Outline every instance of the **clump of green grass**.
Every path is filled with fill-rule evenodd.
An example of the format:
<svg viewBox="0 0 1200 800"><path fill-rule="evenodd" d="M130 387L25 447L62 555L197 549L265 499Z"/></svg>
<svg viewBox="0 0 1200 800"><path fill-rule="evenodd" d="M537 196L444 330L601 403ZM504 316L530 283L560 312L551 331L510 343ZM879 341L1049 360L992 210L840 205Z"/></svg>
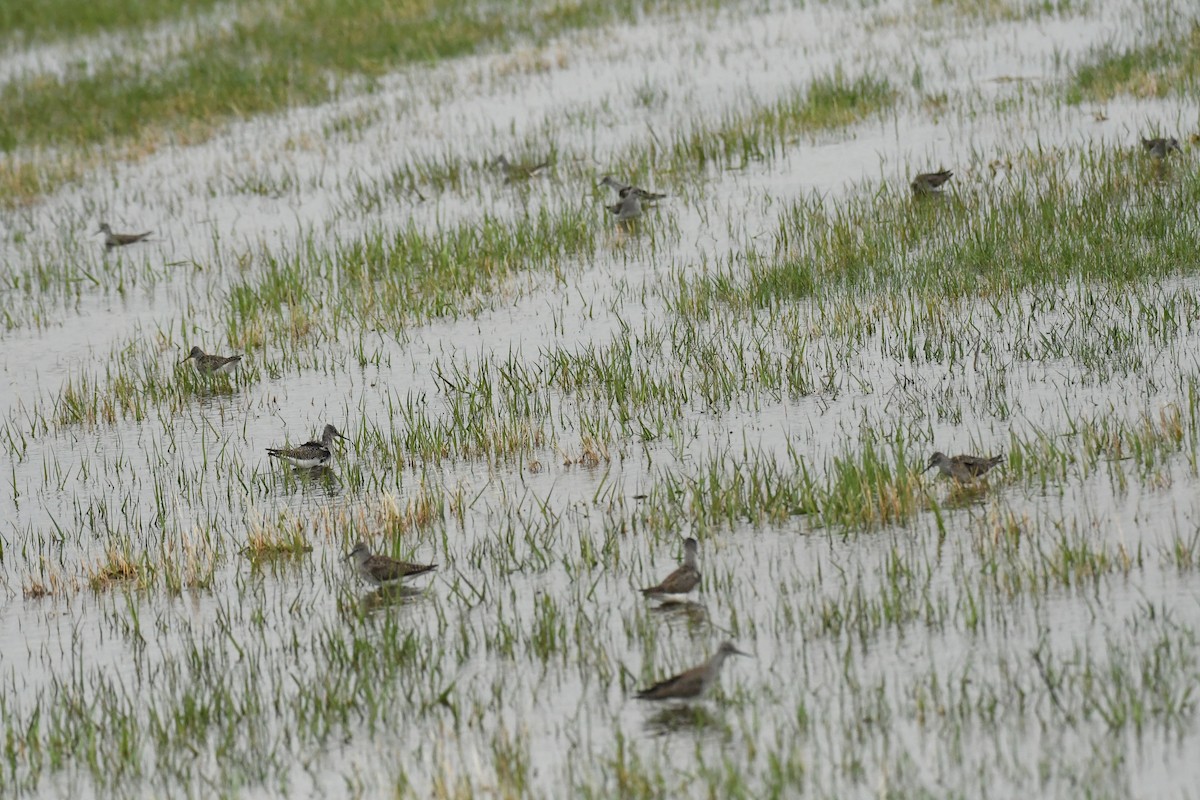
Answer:
<svg viewBox="0 0 1200 800"><path fill-rule="evenodd" d="M140 588L145 588L149 583L153 575L144 558L140 560L132 556L128 548L110 547L104 558L88 568L88 583L93 590L98 592L110 588L116 584L128 582L136 584Z"/></svg>
<svg viewBox="0 0 1200 800"><path fill-rule="evenodd" d="M76 592L79 588L79 581L56 570L46 571L43 565L43 574L37 577L31 577L23 584L23 596L28 599L35 599L60 596Z"/></svg>
<svg viewBox="0 0 1200 800"><path fill-rule="evenodd" d="M138 29L166 20L178 19L201 12L218 4L219 0L93 0L84 3L79 0L41 0L36 3L5 3L0 6L0 40L7 39L9 44L52 40L118 29Z"/></svg>
<svg viewBox="0 0 1200 800"><path fill-rule="evenodd" d="M1195 475L1200 449L1200 432L1197 428L1197 408L1194 387L1188 384L1188 396L1192 401L1188 408L1172 403L1129 419L1116 412L1077 417L1068 432L1051 434L1039 432L1027 437L1013 436L1005 468L1008 473L1038 484L1045 490L1064 483L1072 476L1086 478L1102 468L1107 469L1116 489L1123 492L1127 489L1126 467L1136 470L1146 486L1160 488L1170 482L1169 471L1172 457L1183 452L1190 471Z"/></svg>
<svg viewBox="0 0 1200 800"><path fill-rule="evenodd" d="M846 126L863 120L892 106L899 96L886 77L870 73L849 79L839 67L832 74L820 77L808 85L767 106L743 113L732 112L724 116L715 128L703 127L677 136L670 151L672 169L678 171L702 168L710 162L726 168L740 168L751 162L774 157L793 144L800 134Z"/></svg>
<svg viewBox="0 0 1200 800"><path fill-rule="evenodd" d="M289 6L287 14L264 13L260 7L248 7L239 12L237 23L206 35L190 53L181 54L163 69L146 70L119 57L88 70L70 72L64 77L11 82L0 89L0 149L7 151L32 144L83 145L137 140L152 146L167 130L186 130L190 139L207 137L207 129L233 116L266 113L293 104L327 99L340 79L354 75L379 76L388 68L410 61L460 54L492 34L492 27L459 8L440 8L436 14L421 0L397 3L363 0L332 6L319 0L302 0ZM300 51L306 58L293 58Z"/></svg>
<svg viewBox="0 0 1200 800"><path fill-rule="evenodd" d="M444 523L450 515L461 516L464 499L461 487L456 490L447 490L437 484L423 482L404 501L390 493L378 496L355 510L343 510L325 518L328 530L335 534L346 529L371 532L370 536L381 535L390 540L398 540L407 535L428 530L436 524Z"/></svg>
<svg viewBox="0 0 1200 800"><path fill-rule="evenodd" d="M170 548L171 552L164 552L163 560L159 567L166 589L173 594L179 594L185 589L205 589L211 587L214 579L218 557L211 534L199 531L181 536L176 547Z"/></svg>
<svg viewBox="0 0 1200 800"><path fill-rule="evenodd" d="M597 235L595 217L590 208L579 205L554 212L543 210L510 222L488 215L481 221L425 233L413 227L394 232L370 234L362 239L328 248L310 242L293 253L265 254L266 268L255 278L232 286L228 314L229 341L252 345L264 340L294 344L318 333L334 340L347 322L392 328L461 313L464 298L494 290L516 272L537 268L560 269L560 259L594 249ZM326 314L315 312L324 305Z"/></svg>
<svg viewBox="0 0 1200 800"><path fill-rule="evenodd" d="M1177 532L1172 536L1171 540L1163 549L1164 560L1172 565L1181 572L1192 571L1200 568L1200 528L1196 528L1186 535Z"/></svg>
<svg viewBox="0 0 1200 800"><path fill-rule="evenodd" d="M402 536L410 531L423 529L435 522L444 520L446 513L442 491L423 486L419 492L402 506L394 500L385 506L382 515L383 526L391 536L397 537Z"/></svg>
<svg viewBox="0 0 1200 800"><path fill-rule="evenodd" d="M45 194L79 178L89 169L103 162L98 153L94 160L83 156L72 157L65 155L57 159L52 159L48 156L35 155L31 160L28 156L14 156L0 161L0 207L11 210L33 203Z"/></svg>
<svg viewBox="0 0 1200 800"><path fill-rule="evenodd" d="M1130 459L1145 470L1153 467L1163 456L1180 450L1189 436L1194 437L1195 431L1194 426L1186 426L1179 406L1172 405L1160 409L1157 415L1146 414L1132 423L1101 417L1095 420L1080 420L1078 427L1081 435L1085 458L1093 462L1098 459L1119 460ZM1192 437L1193 450L1196 443Z"/></svg>
<svg viewBox="0 0 1200 800"><path fill-rule="evenodd" d="M305 532L306 526L304 520L283 512L274 522L261 521L253 522L248 533L247 544L243 551L252 560L259 561L285 557L296 558L311 552L313 548Z"/></svg>
<svg viewBox="0 0 1200 800"><path fill-rule="evenodd" d="M845 528L864 528L901 523L909 519L920 509L923 493L921 475L908 467L903 446L897 446L889 459L873 442L868 442L852 457L835 459L830 478L831 484L818 500L822 517L829 523Z"/></svg>
<svg viewBox="0 0 1200 800"><path fill-rule="evenodd" d="M1023 595L1035 595L1067 588L1090 589L1110 575L1127 575L1144 567L1145 554L1139 545L1131 550L1121 543L1114 544L1097 538L1091 525L1072 519L1050 521L1008 508L997 501L997 505L988 509L977 524L971 548L979 563L982 582L1005 598Z"/></svg>
<svg viewBox="0 0 1200 800"><path fill-rule="evenodd" d="M837 531L868 530L908 522L922 509L926 491L919 474L910 469L905 459L903 440L893 441L891 452L869 441L859 450L835 457L822 472L812 467L798 452L790 451L790 462L782 463L762 453L742 453L734 460L727 454L718 454L699 463L693 475L684 479L668 474L658 475L659 484L650 492L646 515L649 523L671 525L680 518L692 519L699 530L732 528L742 521L757 525L779 525L796 516L806 516L814 527L826 526Z"/></svg>
<svg viewBox="0 0 1200 800"><path fill-rule="evenodd" d="M1172 31L1149 43L1123 49L1107 46L1092 51L1076 69L1067 86L1067 100L1071 103L1108 101L1119 94L1142 98L1162 98L1172 94L1194 93L1200 84L1200 23L1194 23L1184 32Z"/></svg>

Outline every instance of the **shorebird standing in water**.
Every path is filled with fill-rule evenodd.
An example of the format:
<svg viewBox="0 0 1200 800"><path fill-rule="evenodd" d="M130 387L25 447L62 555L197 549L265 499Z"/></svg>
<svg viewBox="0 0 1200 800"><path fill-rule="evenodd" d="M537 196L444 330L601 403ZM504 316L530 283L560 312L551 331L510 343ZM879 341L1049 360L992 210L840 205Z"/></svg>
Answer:
<svg viewBox="0 0 1200 800"><path fill-rule="evenodd" d="M642 207L641 202L637 193L630 192L614 204L605 206L608 210L616 215L616 220L619 224L631 221L639 217L642 212Z"/></svg>
<svg viewBox="0 0 1200 800"><path fill-rule="evenodd" d="M714 655L702 664L658 683L637 693L638 699L649 700L688 699L699 697L715 682L724 661L730 655L749 655L737 649L731 641L725 641Z"/></svg>
<svg viewBox="0 0 1200 800"><path fill-rule="evenodd" d="M1165 159L1171 151L1182 153L1178 139L1172 137L1167 138L1161 138L1141 139L1141 144L1151 157L1161 161Z"/></svg>
<svg viewBox="0 0 1200 800"><path fill-rule="evenodd" d="M599 183L612 189L618 193L618 198L624 200L629 194L636 194L642 203L651 203L667 197L666 193L659 193L646 190L632 184L625 183L610 175L604 175Z"/></svg>
<svg viewBox="0 0 1200 800"><path fill-rule="evenodd" d="M115 247L129 245L140 241L151 235L152 231L134 234L114 233L108 223L101 222L97 233L105 233L105 245L107 250L111 250Z"/></svg>
<svg viewBox="0 0 1200 800"><path fill-rule="evenodd" d="M278 458L302 469L327 466L332 459L332 443L334 438L347 439L331 424L327 424L324 429L320 441L311 440L295 448L266 448L269 456Z"/></svg>
<svg viewBox="0 0 1200 800"><path fill-rule="evenodd" d="M189 354L181 363L192 362L196 372L202 375L210 376L215 375L230 374L237 370L242 359L241 355L226 357L206 353L198 346L193 346Z"/></svg>
<svg viewBox="0 0 1200 800"><path fill-rule="evenodd" d="M944 474L952 478L959 483L965 483L984 476L991 469L1001 463L1004 459L1003 454L992 457L979 457L968 455L960 455L949 457L939 451L934 453L930 458L927 466L923 472L936 467Z"/></svg>
<svg viewBox="0 0 1200 800"><path fill-rule="evenodd" d="M914 196L931 196L941 194L943 185L953 176L953 172L946 170L942 170L935 172L918 174L910 184Z"/></svg>
<svg viewBox="0 0 1200 800"><path fill-rule="evenodd" d="M551 165L549 161L544 161L536 164L516 163L509 162L505 155L500 155L495 162L495 166L500 169L508 183L523 180L527 180L537 176L549 169Z"/></svg>
<svg viewBox="0 0 1200 800"><path fill-rule="evenodd" d="M641 590L644 595L649 596L684 594L692 591L700 582L700 575L697 563L698 543L695 538L689 537L684 542L684 562L658 585L646 588Z"/></svg>
<svg viewBox="0 0 1200 800"><path fill-rule="evenodd" d="M354 560L360 576L374 585L379 586L400 581L406 578L436 570L437 564L420 565L397 560L381 554L372 554L366 544L360 540L345 558Z"/></svg>

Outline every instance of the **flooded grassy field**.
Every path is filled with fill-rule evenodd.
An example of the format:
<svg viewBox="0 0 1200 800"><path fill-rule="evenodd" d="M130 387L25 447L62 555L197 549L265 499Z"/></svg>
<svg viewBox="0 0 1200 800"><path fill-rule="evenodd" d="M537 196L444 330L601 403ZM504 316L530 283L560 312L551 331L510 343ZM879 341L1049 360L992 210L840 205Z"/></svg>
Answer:
<svg viewBox="0 0 1200 800"><path fill-rule="evenodd" d="M1164 0L1005 0L506 4L50 0L0 11L0 438L7 461L0 507L0 791L4 796L640 797L1198 797L1200 651L1200 13ZM639 700L637 692L708 659L727 640L748 655L729 658L700 699ZM377 588L347 555L360 540L370 552L437 569ZM675 600L641 594L680 566L687 536L698 540L699 588ZM961 482L926 469L934 452L1005 457L986 477ZM666 196L626 213L606 174ZM913 192L916 174L953 171L938 191ZM241 360L229 374L188 354L194 349ZM332 424L343 436L306 450L281 458ZM99 226L148 238L110 248Z"/></svg>

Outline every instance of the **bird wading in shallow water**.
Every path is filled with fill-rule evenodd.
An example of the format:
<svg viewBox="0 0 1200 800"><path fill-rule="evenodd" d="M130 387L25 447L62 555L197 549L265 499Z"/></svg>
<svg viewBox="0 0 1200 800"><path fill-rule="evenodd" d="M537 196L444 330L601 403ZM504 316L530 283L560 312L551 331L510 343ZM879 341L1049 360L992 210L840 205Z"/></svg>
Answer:
<svg viewBox="0 0 1200 800"><path fill-rule="evenodd" d="M531 179L541 174L550 168L550 161L545 161L534 164L511 163L504 154L496 159L495 164L505 176L506 182L512 182Z"/></svg>
<svg viewBox="0 0 1200 800"><path fill-rule="evenodd" d="M642 211L641 201L636 193L631 192L614 204L605 206L609 211L616 215L616 222L621 223L627 222L637 218L641 215Z"/></svg>
<svg viewBox="0 0 1200 800"><path fill-rule="evenodd" d="M649 700L690 699L701 696L715 681L726 658L731 655L749 655L737 649L732 642L727 641L721 645L715 654L702 664L658 683L637 693L638 699Z"/></svg>
<svg viewBox="0 0 1200 800"><path fill-rule="evenodd" d="M108 223L101 222L97 233L105 233L105 244L107 251L116 247L129 245L141 241L150 235L152 231L134 234L114 233Z"/></svg>
<svg viewBox="0 0 1200 800"><path fill-rule="evenodd" d="M203 375L215 375L230 374L237 370L242 359L242 355L237 355L226 357L204 353L199 346L193 346L189 354L181 363L192 361L195 371Z"/></svg>
<svg viewBox="0 0 1200 800"><path fill-rule="evenodd" d="M372 554L366 544L360 541L345 557L346 560L354 560L359 575L365 580L377 586L397 582L410 577L426 573L436 569L437 564L414 564L397 560L381 554Z"/></svg>
<svg viewBox="0 0 1200 800"><path fill-rule="evenodd" d="M631 184L625 183L610 175L605 175L599 183L616 191L620 200L631 194L637 195L641 203L652 203L667 197L666 193L659 193L646 190Z"/></svg>
<svg viewBox="0 0 1200 800"><path fill-rule="evenodd" d="M1182 153L1179 141L1173 137L1161 138L1141 139L1141 143L1143 147L1150 156L1158 160L1164 160L1172 151Z"/></svg>
<svg viewBox="0 0 1200 800"><path fill-rule="evenodd" d="M700 575L697 564L698 544L697 539L689 537L684 542L684 562L659 584L641 590L644 595L649 596L684 594L692 591L700 582Z"/></svg>
<svg viewBox="0 0 1200 800"><path fill-rule="evenodd" d="M331 424L327 424L324 429L320 441L311 440L295 448L267 448L269 456L277 458L299 468L325 467L332 461L332 443L334 438L347 439Z"/></svg>
<svg viewBox="0 0 1200 800"><path fill-rule="evenodd" d="M1004 455L999 455L991 457L979 457L968 455L960 455L949 457L939 451L932 454L924 471L937 467L941 473L950 477L960 483L966 483L982 477L991 469L1004 461Z"/></svg>
<svg viewBox="0 0 1200 800"><path fill-rule="evenodd" d="M930 196L942 193L942 186L953 176L953 172L946 170L941 170L936 172L918 174L910 183L913 194L917 196Z"/></svg>

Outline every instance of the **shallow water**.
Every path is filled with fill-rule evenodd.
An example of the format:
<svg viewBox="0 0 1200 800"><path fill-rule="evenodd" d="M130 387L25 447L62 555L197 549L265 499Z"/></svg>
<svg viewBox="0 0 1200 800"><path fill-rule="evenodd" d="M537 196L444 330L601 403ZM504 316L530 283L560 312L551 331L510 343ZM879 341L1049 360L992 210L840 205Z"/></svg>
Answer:
<svg viewBox="0 0 1200 800"><path fill-rule="evenodd" d="M930 449L995 452L1039 431L1062 436L1082 419L1138 420L1186 397L1197 337L1188 327L1166 341L1146 331L1124 297L1067 284L1047 312L1031 297L967 300L944 309L945 331L968 331L988 348L972 358L901 357L900 331L957 342L883 299L862 309L882 330L866 337L840 334L821 302L798 303L784 315L815 335L800 356L782 331L759 336L759 320L718 317L697 327L714 342L764 341L767 361L801 360L826 382L804 397L761 387L713 402L696 386L679 419L623 410L590 387L568 392L550 380L553 352L616 351L626 330L654 375L689 380L669 347L676 285L769 239L792 200L817 195L834 204L879 180L902 192L913 169L953 164L959 184L993 182L987 163L1049 142L1065 151L1132 145L1142 130L1181 128L1198 110L1180 101L1108 103L1105 122L1052 98L1058 58L1075 58L1142 7L1110 2L1076 17L988 23L897 1L871 8L746 8L570 35L543 48L468 58L395 74L373 93L234 126L211 142L116 166L6 222L8 275L67 261L97 278L7 293L21 323L4 333L0 402L12 466L3 503L0 698L9 733L23 736L40 710L42 727L79 734L63 763L33 768L25 754L0 772L17 793L159 796L164 791L340 796L488 794L528 796L678 794L1186 795L1196 779L1194 709L1184 694L1197 672L1195 570L1177 568L1169 552L1200 529L1194 441L1151 469L1127 459L1067 467L1068 486L1001 474L991 489L964 499L934 480L930 500L907 524L843 530L799 510L778 521L703 516L693 507L656 502L766 464L823 478L869 440L904 435L915 468ZM884 118L796 139L775 158L702 176L650 175L672 195L628 237L605 228L596 250L565 259L560 276L528 270L474 299L478 309L386 332L347 328L333 340L267 345L248 355L261 371L173 408L101 425L40 426L67 378L104 376L125 349L169 365L196 343L224 354L221 312L231 286L262 271L269 254L410 224L424 230L588 203L600 208L594 182L632 146L777 97L838 65L852 76L868 68L892 70L898 87L919 67L926 95L948 94L940 113L904 105ZM528 393L551 406L546 439L517 451L398 462L380 446L420 420L447 421L456 405L439 373L458 367L504 385L512 361L545 380ZM632 700L635 688L705 658L726 637L753 654L725 664L720 698L704 702L701 723ZM400 602L377 604L340 558L359 536L401 557L441 565ZM662 614L635 591L672 570L683 534L700 536L704 585L695 614ZM295 475L266 458L265 447L307 440L332 421L351 436L325 479ZM1133 341L1101 366L1048 344L1086 310ZM471 164L461 187L423 187L425 203L391 190L395 171L433 159ZM553 174L516 187L482 165L499 153L554 145ZM301 529L313 551L257 564L241 553L255 525ZM90 589L88 577L115 547L153 566L145 584ZM119 228L156 229L148 244L107 254L90 232L101 215ZM443 505L425 521L395 522L425 495ZM1193 280L1144 289L1151 299L1196 293ZM191 562L203 576L172 590L171 571ZM608 454L579 463L594 428ZM94 757L125 763L128 774L92 770ZM1118 565L1089 576L1087 553ZM499 398L484 425L513 416ZM925 35L932 13L954 36ZM60 587L46 597L25 596L35 582ZM117 758L123 734L138 755ZM1123 710L1145 719L1118 725ZM1019 519L1019 536L997 520Z"/></svg>

